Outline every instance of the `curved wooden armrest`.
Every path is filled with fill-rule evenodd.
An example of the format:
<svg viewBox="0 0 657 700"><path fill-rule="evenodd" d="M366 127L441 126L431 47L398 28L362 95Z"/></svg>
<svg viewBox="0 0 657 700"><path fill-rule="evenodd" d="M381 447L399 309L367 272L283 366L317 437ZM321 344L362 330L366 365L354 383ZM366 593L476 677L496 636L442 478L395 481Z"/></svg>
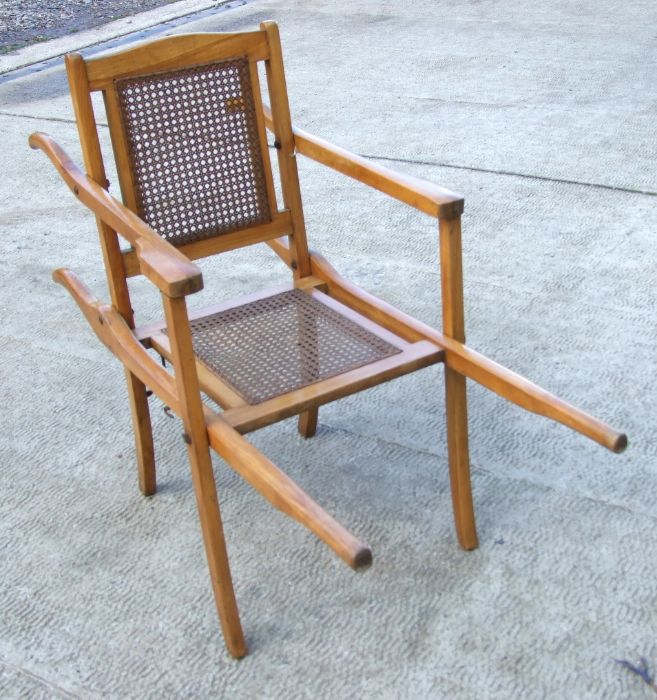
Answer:
<svg viewBox="0 0 657 700"><path fill-rule="evenodd" d="M80 278L70 270L61 268L54 271L52 275L54 281L66 288L78 305L95 333L107 348L122 361L124 365L148 387L154 391L167 405L180 416L181 410L174 378L160 366L141 344L123 318L115 308L98 300Z"/></svg>
<svg viewBox="0 0 657 700"><path fill-rule="evenodd" d="M49 157L66 183L76 196L105 223L128 240L134 246L139 262L141 272L153 282L162 292L171 297L179 297L194 293L203 288L202 274L199 268L146 224L134 213L113 197L97 183L86 175L80 169L62 148L47 134L36 132L29 137L30 148L41 149Z"/></svg>
<svg viewBox="0 0 657 700"><path fill-rule="evenodd" d="M461 195L422 179L396 172L386 167L375 164L360 156L332 144L297 127L292 127L296 149L299 153L365 184L432 216L443 219L452 219L462 215L464 208L464 199ZM273 131L273 122L269 106L263 104L266 126Z"/></svg>

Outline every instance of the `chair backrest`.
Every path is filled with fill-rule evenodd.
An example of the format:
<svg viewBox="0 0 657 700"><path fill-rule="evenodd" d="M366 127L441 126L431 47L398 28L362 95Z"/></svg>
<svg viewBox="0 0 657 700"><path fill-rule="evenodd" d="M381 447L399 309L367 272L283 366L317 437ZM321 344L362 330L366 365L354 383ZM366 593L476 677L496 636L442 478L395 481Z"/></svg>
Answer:
<svg viewBox="0 0 657 700"><path fill-rule="evenodd" d="M126 148L129 170L121 172L122 188L135 197L132 204L141 218L171 243L178 245L211 238L233 231L246 229L270 222L276 210L275 198L262 125L257 119L248 58L243 57L222 62L118 80L114 84L120 110L121 124L113 130L115 150Z"/></svg>
<svg viewBox="0 0 657 700"><path fill-rule="evenodd" d="M100 184L108 187L91 96L95 90L103 93L123 202L149 224L156 232L193 259L289 234L295 255L297 276L309 275L309 262L279 36L274 22L264 22L259 31L234 34L194 34L169 37L87 61L75 53L65 59L87 173ZM125 278L140 273L134 252L120 250L116 234L101 224L101 234L111 287L125 287ZM280 173L283 205L279 210L273 180L257 64L264 60Z"/></svg>

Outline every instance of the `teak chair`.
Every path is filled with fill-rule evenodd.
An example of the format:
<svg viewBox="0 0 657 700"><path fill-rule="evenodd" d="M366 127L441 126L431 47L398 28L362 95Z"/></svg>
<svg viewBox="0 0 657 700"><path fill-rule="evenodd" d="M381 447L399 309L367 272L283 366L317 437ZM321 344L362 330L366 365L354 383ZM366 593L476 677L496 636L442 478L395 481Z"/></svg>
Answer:
<svg viewBox="0 0 657 700"><path fill-rule="evenodd" d="M274 22L262 22L259 31L229 34L191 34L161 39L89 60L72 53L65 60L87 175L83 173L47 134L34 133L29 144L45 151L71 190L96 216L112 304L100 303L73 272L58 268L52 276L71 293L98 337L124 364L136 444L140 490L147 496L156 491L155 464L147 395L151 390L182 419L214 595L228 651L237 658L247 653L232 584L210 454L210 447L273 505L306 526L355 569L371 563L371 550L332 518L244 437L246 433L298 414L300 434L310 438L315 432L320 405L435 363L444 363L447 445L455 524L459 545L468 550L477 546L469 470L466 377L525 409L549 417L619 453L627 444L626 436L465 346L460 238L463 197L432 184L376 165L291 126L278 28ZM442 332L421 323L348 282L307 245L295 155L302 154L438 219L442 300ZM185 298L203 288L202 274L193 259L265 241L292 270L292 282L189 315ZM160 290L165 321L142 327L135 326L127 280L141 273ZM110 196L91 97L98 90L103 94L123 203ZM283 203L277 202L265 129L273 131ZM271 109L263 104L257 65L264 60ZM203 403L201 391L224 409L220 413ZM172 374L161 366L150 347L170 362ZM122 249L119 237L131 245Z"/></svg>

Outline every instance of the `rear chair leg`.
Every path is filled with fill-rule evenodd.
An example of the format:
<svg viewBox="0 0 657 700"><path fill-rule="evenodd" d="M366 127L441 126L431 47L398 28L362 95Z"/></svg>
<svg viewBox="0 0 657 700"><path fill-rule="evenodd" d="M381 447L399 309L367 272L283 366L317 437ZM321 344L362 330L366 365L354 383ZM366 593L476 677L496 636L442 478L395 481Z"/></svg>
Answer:
<svg viewBox="0 0 657 700"><path fill-rule="evenodd" d="M304 412L299 415L298 428L299 433L305 438L310 438L314 436L316 432L318 420L318 407L313 407Z"/></svg>
<svg viewBox="0 0 657 700"><path fill-rule="evenodd" d="M128 388L128 393L134 431L138 467L139 487L144 496L152 496L156 491L156 476L153 441L147 394L144 384L126 368L125 372Z"/></svg>

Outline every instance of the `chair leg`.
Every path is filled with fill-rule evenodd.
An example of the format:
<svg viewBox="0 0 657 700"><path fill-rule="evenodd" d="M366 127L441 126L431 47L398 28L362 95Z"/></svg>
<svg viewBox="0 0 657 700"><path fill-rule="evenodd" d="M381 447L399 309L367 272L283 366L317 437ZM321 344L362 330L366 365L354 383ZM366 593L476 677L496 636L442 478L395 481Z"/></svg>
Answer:
<svg viewBox="0 0 657 700"><path fill-rule="evenodd" d="M298 424L298 432L305 438L310 438L314 436L316 432L318 420L318 407L314 407L305 411L299 415Z"/></svg>
<svg viewBox="0 0 657 700"><path fill-rule="evenodd" d="M227 649L232 656L239 659L245 656L248 651L243 634L233 586L219 505L209 449L206 442L204 446L189 445L188 452L205 548L216 605Z"/></svg>
<svg viewBox="0 0 657 700"><path fill-rule="evenodd" d="M454 516L458 540L461 546L468 551L478 546L471 490L468 439L466 379L445 364L446 419L449 466ZM440 255L443 331L448 336L460 342L465 342L461 238L461 221L459 216L453 219L441 219L439 223Z"/></svg>
<svg viewBox="0 0 657 700"><path fill-rule="evenodd" d="M188 454L205 548L216 605L227 649L234 658L244 657L247 652L234 593L208 441L208 433L201 400L188 316L184 297L169 298L163 293L162 298L171 342L172 362L175 369L175 378L184 428L184 438L188 448Z"/></svg>
<svg viewBox="0 0 657 700"><path fill-rule="evenodd" d="M475 549L478 545L470 478L466 384L465 377L445 366L446 417L449 467L454 518L458 541L465 550Z"/></svg>
<svg viewBox="0 0 657 700"><path fill-rule="evenodd" d="M301 368L302 376L307 384L316 381L319 373L318 330L315 318L307 319L301 312L297 311L298 332L300 347L306 344L317 349L317 353L301 353ZM298 430L302 437L308 438L314 437L316 431L318 418L318 407L314 406L299 414L298 425Z"/></svg>
<svg viewBox="0 0 657 700"><path fill-rule="evenodd" d="M139 486L142 493L146 496L152 496L156 491L156 475L152 432L148 402L145 385L126 368L126 376L130 406L134 430L138 467Z"/></svg>

